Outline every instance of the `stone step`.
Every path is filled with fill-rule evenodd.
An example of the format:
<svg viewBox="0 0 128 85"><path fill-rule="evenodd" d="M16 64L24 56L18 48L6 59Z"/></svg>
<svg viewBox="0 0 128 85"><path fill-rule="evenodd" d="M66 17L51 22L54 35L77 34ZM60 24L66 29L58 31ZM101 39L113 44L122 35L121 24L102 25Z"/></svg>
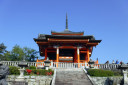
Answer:
<svg viewBox="0 0 128 85"><path fill-rule="evenodd" d="M73 69L57 69L56 76L55 85L92 85L92 84L85 73L82 69L78 69L78 72L76 68L75 70Z"/></svg>
<svg viewBox="0 0 128 85"><path fill-rule="evenodd" d="M82 68L58 68L57 71L82 71Z"/></svg>

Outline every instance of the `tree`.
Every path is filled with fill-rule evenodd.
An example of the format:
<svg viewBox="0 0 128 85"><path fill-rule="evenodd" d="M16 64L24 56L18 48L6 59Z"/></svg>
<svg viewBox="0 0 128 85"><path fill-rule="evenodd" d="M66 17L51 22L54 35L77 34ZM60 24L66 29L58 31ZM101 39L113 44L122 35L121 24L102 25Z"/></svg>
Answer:
<svg viewBox="0 0 128 85"><path fill-rule="evenodd" d="M26 47L24 47L23 50L25 54L26 60L29 61L34 61L35 57L36 57L38 52L36 50Z"/></svg>
<svg viewBox="0 0 128 85"><path fill-rule="evenodd" d="M11 51L6 51L8 52L4 53L3 58L2 60L9 61L11 61L11 56L12 56L10 52Z"/></svg>
<svg viewBox="0 0 128 85"><path fill-rule="evenodd" d="M2 44L1 42L0 47L0 60L3 60L3 56L6 51L6 47L3 42Z"/></svg>
<svg viewBox="0 0 128 85"><path fill-rule="evenodd" d="M1 42L0 47L0 54L3 54L6 50L5 51L6 47L3 42L2 44Z"/></svg>
<svg viewBox="0 0 128 85"><path fill-rule="evenodd" d="M25 54L23 50L19 45L15 45L12 50L11 53L11 60L14 61L18 61L16 60L20 61L24 59L22 58L26 55Z"/></svg>
<svg viewBox="0 0 128 85"><path fill-rule="evenodd" d="M26 47L22 48L18 45L15 45L11 51L6 51L6 45L5 47L3 43L1 43L0 46L0 60L11 61L20 61L24 59L28 61L34 61L35 57L36 57L38 52L35 50L31 48Z"/></svg>

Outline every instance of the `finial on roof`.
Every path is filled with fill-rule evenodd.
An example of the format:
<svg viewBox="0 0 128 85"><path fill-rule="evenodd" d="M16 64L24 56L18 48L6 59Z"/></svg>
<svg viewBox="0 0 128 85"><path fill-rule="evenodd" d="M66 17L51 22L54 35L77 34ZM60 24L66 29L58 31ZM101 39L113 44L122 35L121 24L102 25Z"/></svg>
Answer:
<svg viewBox="0 0 128 85"><path fill-rule="evenodd" d="M68 23L67 12L66 15L66 28L68 31Z"/></svg>

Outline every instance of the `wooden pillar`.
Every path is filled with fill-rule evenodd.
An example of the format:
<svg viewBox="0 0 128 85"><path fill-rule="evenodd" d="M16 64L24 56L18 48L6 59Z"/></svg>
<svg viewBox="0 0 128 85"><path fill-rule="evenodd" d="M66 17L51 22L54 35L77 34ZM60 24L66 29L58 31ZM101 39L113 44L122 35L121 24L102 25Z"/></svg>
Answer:
<svg viewBox="0 0 128 85"><path fill-rule="evenodd" d="M56 67L58 67L59 57L59 47L57 47L56 52L56 63L57 61Z"/></svg>
<svg viewBox="0 0 128 85"><path fill-rule="evenodd" d="M47 48L45 48L45 61L47 58Z"/></svg>
<svg viewBox="0 0 128 85"><path fill-rule="evenodd" d="M56 62L59 62L59 48L57 46L56 53Z"/></svg>
<svg viewBox="0 0 128 85"><path fill-rule="evenodd" d="M77 47L77 58L78 68L80 67L80 63L79 65L80 61L80 54L79 47Z"/></svg>
<svg viewBox="0 0 128 85"><path fill-rule="evenodd" d="M85 55L85 61L87 64L87 52Z"/></svg>
<svg viewBox="0 0 128 85"><path fill-rule="evenodd" d="M75 49L74 52L74 56L73 59L74 57L74 62L72 63L77 63L77 49Z"/></svg>
<svg viewBox="0 0 128 85"><path fill-rule="evenodd" d="M90 59L89 54L89 49L87 49L87 63L88 63Z"/></svg>

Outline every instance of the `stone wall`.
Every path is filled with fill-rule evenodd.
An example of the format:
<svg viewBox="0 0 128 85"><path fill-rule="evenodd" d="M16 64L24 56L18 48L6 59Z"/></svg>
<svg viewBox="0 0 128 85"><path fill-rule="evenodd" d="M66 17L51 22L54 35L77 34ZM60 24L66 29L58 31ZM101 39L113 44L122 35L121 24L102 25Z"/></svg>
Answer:
<svg viewBox="0 0 128 85"><path fill-rule="evenodd" d="M123 78L124 77L90 77L92 82L95 84L93 85L124 85L122 83L124 82L122 82Z"/></svg>
<svg viewBox="0 0 128 85"><path fill-rule="evenodd" d="M28 85L50 85L51 81L53 76L25 76L25 81L28 82ZM8 83L8 85L13 85L12 82L12 81L16 81L15 80L18 76L13 75L9 75L7 79Z"/></svg>

